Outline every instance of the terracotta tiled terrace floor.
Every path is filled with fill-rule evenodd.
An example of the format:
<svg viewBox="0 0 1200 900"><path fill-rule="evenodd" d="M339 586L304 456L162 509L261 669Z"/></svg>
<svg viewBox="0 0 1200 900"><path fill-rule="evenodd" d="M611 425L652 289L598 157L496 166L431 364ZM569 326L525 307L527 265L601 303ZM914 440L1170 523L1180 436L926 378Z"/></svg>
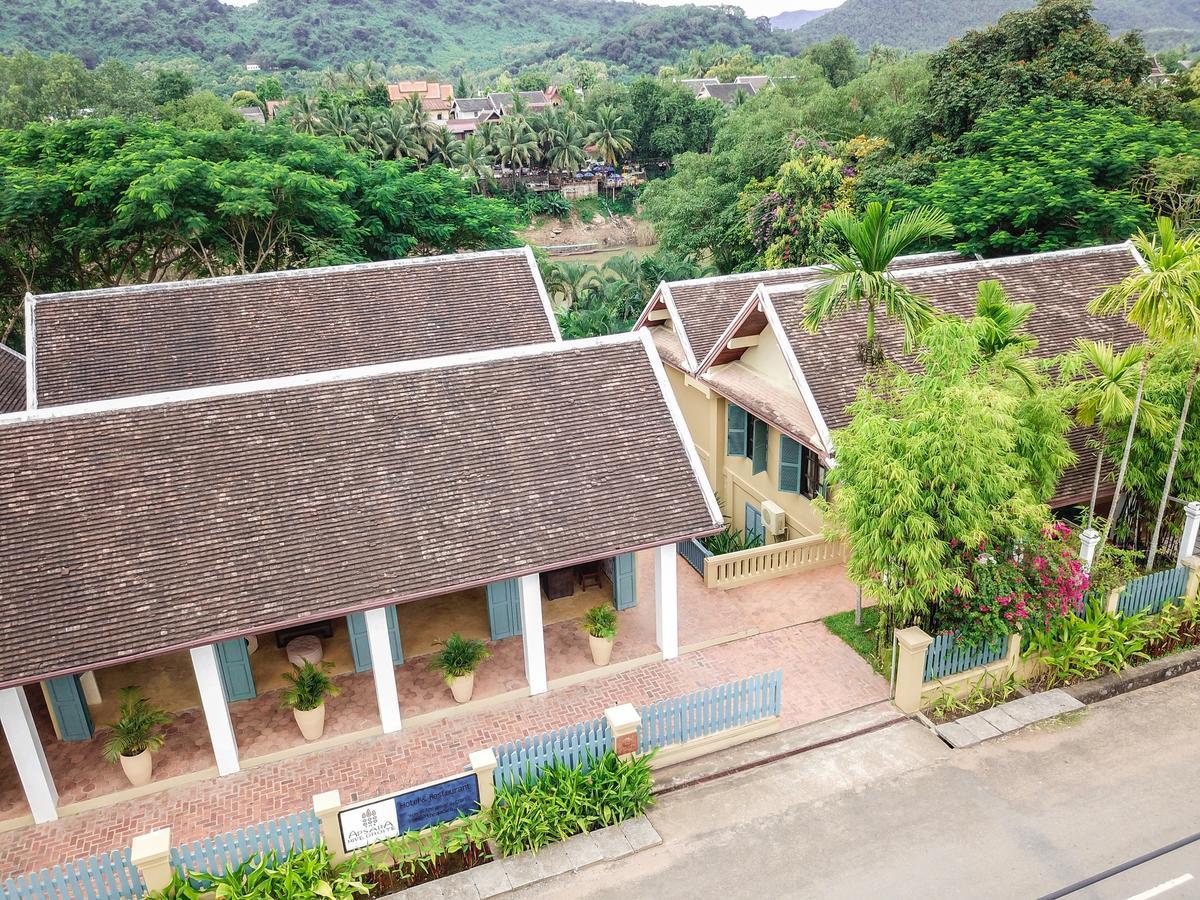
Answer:
<svg viewBox="0 0 1200 900"><path fill-rule="evenodd" d="M421 720L398 734L348 737L378 724L371 675L339 677L345 692L329 704L326 737L348 736L345 743L272 762L255 760L302 744L290 712L280 709L275 691L230 706L245 771L226 778L204 777L136 799L122 800L45 825L0 832L0 877L127 844L135 834L170 824L177 843L308 808L313 793L338 787L345 801L369 797L459 771L471 750L594 717L618 702L644 703L777 668L784 669L784 727L791 727L885 698L888 687L856 654L829 633L817 619L853 605L854 589L838 565L726 592L706 590L699 576L679 559L680 644L697 648L670 662L650 660L622 671L598 673L589 661L586 639L573 620L546 626L546 646L550 681L591 671L596 676L538 697L500 695L525 689L520 638L492 643L493 656L477 675L476 702L456 709L443 682L424 668L425 658L410 658L396 672L403 716ZM64 805L97 798L127 787L119 770L98 760L102 729L91 742L62 743L45 734L47 754ZM165 749L156 756L156 779L209 771L213 764L202 716L194 710L183 713L172 726ZM653 558L647 552L639 558L639 606L623 614L613 663L639 660L654 654ZM28 812L6 752L0 759L0 809L10 817Z"/></svg>

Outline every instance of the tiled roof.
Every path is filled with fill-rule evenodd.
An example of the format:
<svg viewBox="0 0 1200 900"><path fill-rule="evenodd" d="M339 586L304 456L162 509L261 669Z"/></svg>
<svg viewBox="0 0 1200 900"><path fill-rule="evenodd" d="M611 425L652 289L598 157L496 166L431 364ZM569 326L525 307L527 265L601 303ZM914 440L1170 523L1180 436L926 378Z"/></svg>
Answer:
<svg viewBox="0 0 1200 900"><path fill-rule="evenodd" d="M808 407L797 393L786 389L738 361L707 371L700 380L712 386L718 393L765 421L788 433L791 437L818 451L824 445Z"/></svg>
<svg viewBox="0 0 1200 900"><path fill-rule="evenodd" d="M26 360L24 356L0 343L0 414L26 409Z"/></svg>
<svg viewBox="0 0 1200 900"><path fill-rule="evenodd" d="M256 106L237 107L237 112L241 115L244 121L255 124L266 124L266 119L262 109Z"/></svg>
<svg viewBox="0 0 1200 900"><path fill-rule="evenodd" d="M149 285L42 296L33 300L33 348L38 406L57 405L226 382L265 378L555 340L558 333L530 252L519 249Z"/></svg>
<svg viewBox="0 0 1200 900"><path fill-rule="evenodd" d="M665 283L682 320L682 326L698 362L702 362L759 284L774 285L791 284L819 276L820 268L813 266L796 268L769 270ZM891 269L899 270L911 267L959 261L963 258L953 251L902 257L895 260Z"/></svg>
<svg viewBox="0 0 1200 900"><path fill-rule="evenodd" d="M497 108L490 97L483 97L481 98L455 98L454 103L459 110L466 112L472 112L476 113L484 111L492 111Z"/></svg>
<svg viewBox="0 0 1200 900"><path fill-rule="evenodd" d="M738 76L735 80L734 84L744 84L753 86L756 92L760 91L772 83L771 77L764 75L751 75L749 76Z"/></svg>
<svg viewBox="0 0 1200 900"><path fill-rule="evenodd" d="M1121 318L1099 318L1087 312L1087 305L1108 287L1121 281L1137 263L1126 244L1076 251L1050 253L908 270L897 275L911 291L929 298L938 310L966 317L974 316L978 283L998 279L1012 302L1036 304L1025 329L1040 341L1034 357L1050 358L1071 350L1077 338L1110 341L1120 350L1139 340L1139 333ZM858 358L858 346L865 331L865 311L852 311L824 325L817 334L811 334L802 325L808 288L770 289L770 298L829 428L841 427L849 421L846 413L867 371ZM903 353L903 331L894 323L878 316L876 334L890 360L914 369L916 362Z"/></svg>
<svg viewBox="0 0 1200 900"><path fill-rule="evenodd" d="M742 93L748 97L757 92L753 85L732 83L720 83L722 84L705 85L702 95L717 100L725 104L731 104L735 101L738 94Z"/></svg>
<svg viewBox="0 0 1200 900"><path fill-rule="evenodd" d="M1089 503L1095 476L1095 467L1098 451L1090 445L1096 441L1099 431L1095 428L1076 427L1068 435L1068 442L1078 458L1076 463L1066 469L1060 479L1051 505L1055 507ZM1102 500L1111 498L1114 490L1115 467L1106 458L1102 464L1098 497ZM1100 515L1107 515L1107 507L1099 509Z"/></svg>
<svg viewBox="0 0 1200 900"><path fill-rule="evenodd" d="M21 682L417 598L711 533L720 527L720 517L658 360L646 335L623 335L183 392L0 417L0 535L0 614L5 622L0 687Z"/></svg>

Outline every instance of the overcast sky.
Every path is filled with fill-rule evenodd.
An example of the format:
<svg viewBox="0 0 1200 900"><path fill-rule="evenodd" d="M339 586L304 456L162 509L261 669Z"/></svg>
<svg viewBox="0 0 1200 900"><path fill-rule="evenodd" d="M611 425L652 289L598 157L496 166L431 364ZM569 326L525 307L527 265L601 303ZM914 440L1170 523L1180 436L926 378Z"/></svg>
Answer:
<svg viewBox="0 0 1200 900"><path fill-rule="evenodd" d="M840 5L843 0L728 0L729 5L738 5L746 10L747 15L754 17L764 15L773 16L785 11L805 9L826 9ZM703 0L642 0L640 1L657 5L678 5L685 2L703 2ZM710 5L725 5L717 2Z"/></svg>

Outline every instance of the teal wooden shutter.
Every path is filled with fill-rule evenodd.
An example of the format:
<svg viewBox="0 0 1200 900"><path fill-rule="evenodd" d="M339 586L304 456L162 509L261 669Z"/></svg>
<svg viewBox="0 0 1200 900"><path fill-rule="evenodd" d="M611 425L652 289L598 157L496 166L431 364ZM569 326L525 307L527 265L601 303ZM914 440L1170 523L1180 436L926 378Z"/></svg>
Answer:
<svg viewBox="0 0 1200 900"><path fill-rule="evenodd" d="M636 566L635 553L626 553L614 557L612 561L613 603L618 611L632 608L637 605L636 586Z"/></svg>
<svg viewBox="0 0 1200 900"><path fill-rule="evenodd" d="M230 702L255 698L257 696L245 638L238 637L217 643L215 649L226 699Z"/></svg>
<svg viewBox="0 0 1200 900"><path fill-rule="evenodd" d="M486 589L490 630L492 640L499 640L520 635L522 631L519 579L515 578L487 585Z"/></svg>
<svg viewBox="0 0 1200 900"><path fill-rule="evenodd" d="M63 741L87 741L94 735L94 727L78 675L70 675L44 681L48 698Z"/></svg>
<svg viewBox="0 0 1200 900"><path fill-rule="evenodd" d="M745 503L745 526L744 531L749 536L757 536L760 542L765 543L766 534L760 510L755 507L750 503Z"/></svg>
<svg viewBox="0 0 1200 900"><path fill-rule="evenodd" d="M748 421L747 411L730 402L727 406L727 456L745 456Z"/></svg>
<svg viewBox="0 0 1200 900"><path fill-rule="evenodd" d="M752 474L758 474L766 471L768 466L768 441L769 431L766 423L757 419L752 419Z"/></svg>
<svg viewBox="0 0 1200 900"><path fill-rule="evenodd" d="M364 613L353 613L346 617L347 626L350 639L352 654L356 672L370 671L372 667L367 634L367 628Z"/></svg>
<svg viewBox="0 0 1200 900"><path fill-rule="evenodd" d="M779 489L784 492L801 493L802 463L802 445L784 434L780 436Z"/></svg>
<svg viewBox="0 0 1200 900"><path fill-rule="evenodd" d="M356 672L372 671L372 665L365 613L354 613L346 617L353 659ZM389 605L385 611L389 636L389 641L394 665L399 666L404 662L395 605Z"/></svg>

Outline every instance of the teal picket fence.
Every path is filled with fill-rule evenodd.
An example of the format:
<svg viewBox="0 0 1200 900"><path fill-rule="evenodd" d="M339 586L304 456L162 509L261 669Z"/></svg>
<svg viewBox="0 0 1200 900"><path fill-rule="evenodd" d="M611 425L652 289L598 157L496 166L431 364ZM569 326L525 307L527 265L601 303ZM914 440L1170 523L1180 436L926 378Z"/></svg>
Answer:
<svg viewBox="0 0 1200 900"><path fill-rule="evenodd" d="M1186 589L1188 570L1182 566L1174 569L1161 571L1135 579L1128 583L1120 595L1117 606L1118 611L1126 615L1133 615L1140 612L1159 613L1166 604L1182 598Z"/></svg>
<svg viewBox="0 0 1200 900"><path fill-rule="evenodd" d="M999 660L1005 655L1008 644L1007 636L1001 637L991 642L975 647L955 645L955 633L947 632L936 635L926 653L924 676L925 682L942 678Z"/></svg>
<svg viewBox="0 0 1200 900"><path fill-rule="evenodd" d="M604 717L585 723L581 723L504 744L494 749L498 764L493 779L497 787L521 782L528 778L535 778L547 767L557 760L571 766L587 767L590 761L602 756L614 745L607 721Z"/></svg>
<svg viewBox="0 0 1200 900"><path fill-rule="evenodd" d="M677 551L693 569L703 576L704 572L704 560L714 554L695 539L677 543Z"/></svg>
<svg viewBox="0 0 1200 900"><path fill-rule="evenodd" d="M639 750L643 752L687 741L780 715L782 699L782 670L750 677L645 706L640 709Z"/></svg>
<svg viewBox="0 0 1200 900"><path fill-rule="evenodd" d="M281 858L298 849L305 849L319 845L321 841L319 820L314 812L310 810L200 840L180 845L171 850L171 862L174 869L181 873L219 876L253 858L273 851Z"/></svg>
<svg viewBox="0 0 1200 900"><path fill-rule="evenodd" d="M130 861L130 850L127 848L81 859L5 880L2 887L4 900L104 900L123 900L143 897L145 887L136 869Z"/></svg>

